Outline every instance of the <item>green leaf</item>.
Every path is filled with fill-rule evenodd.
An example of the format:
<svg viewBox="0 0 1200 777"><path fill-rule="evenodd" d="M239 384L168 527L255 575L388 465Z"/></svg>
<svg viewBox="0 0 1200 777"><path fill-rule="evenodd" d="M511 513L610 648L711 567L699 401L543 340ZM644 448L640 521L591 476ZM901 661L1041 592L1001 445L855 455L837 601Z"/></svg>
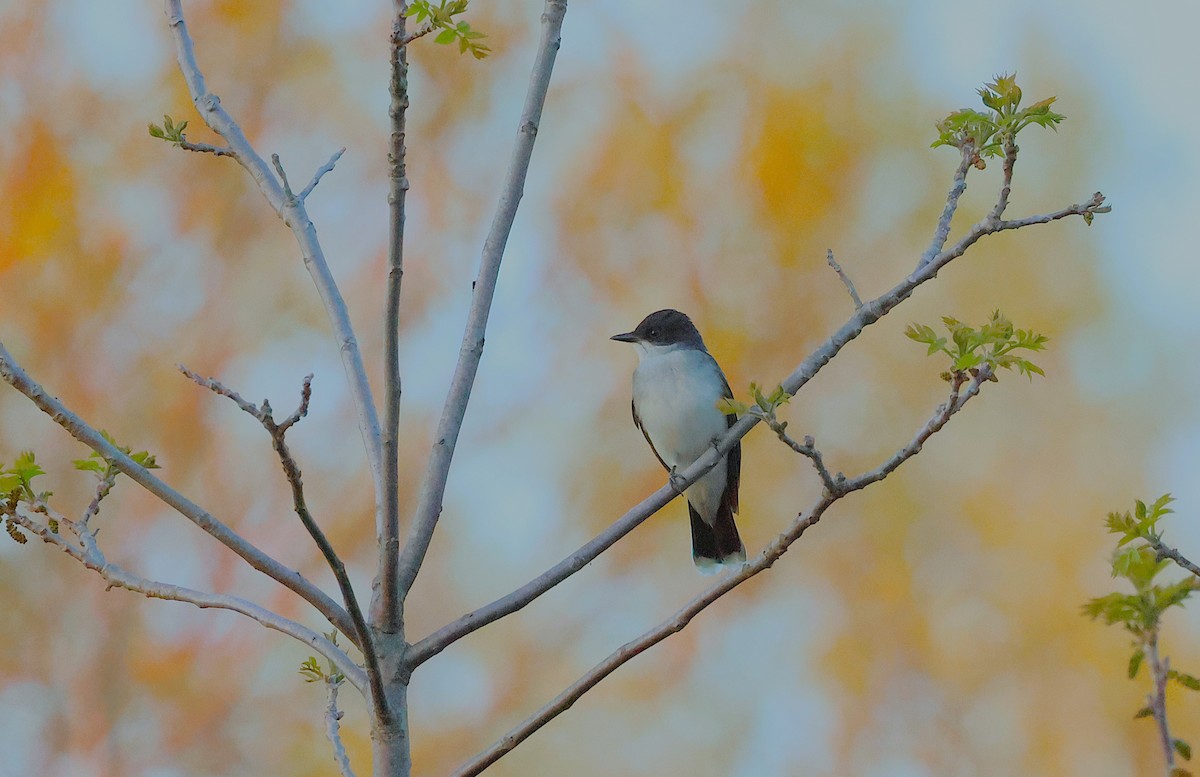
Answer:
<svg viewBox="0 0 1200 777"><path fill-rule="evenodd" d="M1174 750L1185 760L1190 761L1192 756L1192 750L1190 745L1185 741L1181 739L1174 739L1172 743Z"/></svg>
<svg viewBox="0 0 1200 777"><path fill-rule="evenodd" d="M1144 706L1136 712L1133 718L1138 719L1150 717L1153 715L1153 709L1149 706Z"/></svg>
<svg viewBox="0 0 1200 777"><path fill-rule="evenodd" d="M1139 647L1131 656L1129 661L1127 674L1129 679L1134 679L1137 675L1144 658L1144 651Z"/></svg>
<svg viewBox="0 0 1200 777"><path fill-rule="evenodd" d="M1191 690L1200 691L1200 678L1184 673L1171 670L1169 673L1170 678L1174 680L1181 685Z"/></svg>
<svg viewBox="0 0 1200 777"><path fill-rule="evenodd" d="M435 38L435 43L446 45L452 42L458 37L456 31L452 29L447 29L440 32Z"/></svg>

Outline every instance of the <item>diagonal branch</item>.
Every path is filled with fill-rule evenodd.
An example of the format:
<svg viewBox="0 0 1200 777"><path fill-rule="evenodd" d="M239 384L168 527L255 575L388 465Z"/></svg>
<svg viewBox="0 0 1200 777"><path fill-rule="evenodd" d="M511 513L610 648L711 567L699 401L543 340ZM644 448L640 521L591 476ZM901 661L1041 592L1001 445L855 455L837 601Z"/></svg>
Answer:
<svg viewBox="0 0 1200 777"><path fill-rule="evenodd" d="M303 197L288 196L268 164L247 139L243 131L221 104L219 98L209 91L197 62L193 43L184 18L181 0L164 0L166 13L175 45L178 63L194 105L207 125L225 141L230 154L251 176L270 205L293 233L328 316L338 345L356 412L358 425L364 444L375 490L377 531L382 529L383 471L379 422L367 375L345 302L330 270L312 222L307 213Z"/></svg>
<svg viewBox="0 0 1200 777"><path fill-rule="evenodd" d="M292 637L315 650L334 664L361 693L367 694L366 674L337 646L321 635L264 607L236 596L212 593L142 578L107 560L95 541L96 533L70 521L61 516L56 516L58 525L70 528L79 526L77 545L47 525L40 524L19 513L14 513L10 516L26 530L36 535L45 542L61 549L85 567L97 573L107 584L108 588L119 587L152 598L189 603L202 609L210 608L227 610L244 615L269 628ZM47 505L38 505L39 511L48 513Z"/></svg>
<svg viewBox="0 0 1200 777"><path fill-rule="evenodd" d="M949 235L952 221L960 199L966 187L966 176L977 157L977 152L973 144L967 143L960 150L960 161L952 180L952 184L947 196L947 200L930 245L922 255L917 266L918 271L934 260L943 249Z"/></svg>
<svg viewBox="0 0 1200 777"><path fill-rule="evenodd" d="M1155 551L1157 560L1169 559L1173 561L1178 565L1195 576L1200 577L1200 567L1181 554L1178 550L1162 543L1159 537L1151 535L1146 540Z"/></svg>
<svg viewBox="0 0 1200 777"><path fill-rule="evenodd" d="M744 582L769 568L810 528L818 522L832 505L847 495L885 478L901 464L919 452L923 444L972 398L990 376L990 371L972 379L965 390L960 394L961 381L953 384L950 397L936 412L910 443L878 468L845 482L836 494L825 491L806 515L799 514L784 533L735 573L717 582L661 623L616 650L543 707L516 726L490 747L456 769L452 777L471 777L482 772L554 718L568 709L585 693L618 668L639 654L685 628L697 614Z"/></svg>
<svg viewBox="0 0 1200 777"><path fill-rule="evenodd" d="M954 245L941 251L893 288L855 311L847 322L811 353L780 385L793 396L850 342L910 296L917 288L935 277L939 271L982 238L1000 231L1053 221L1073 215L1084 216L1108 211L1102 194L1096 193L1090 199L1055 212L1012 221L981 220ZM553 567L520 588L455 620L414 644L405 658L415 667L466 635L522 608L576 572L671 501L679 493L670 484L666 484L627 512L600 534ZM719 442L691 465L677 473L677 483L682 489L693 483L715 466L761 419L747 414L736 422Z"/></svg>
<svg viewBox="0 0 1200 777"><path fill-rule="evenodd" d="M851 297L856 309L862 308L863 303L853 283L840 265L835 259L833 251L831 248L827 250L827 262L839 277Z"/></svg>
<svg viewBox="0 0 1200 777"><path fill-rule="evenodd" d="M348 613L310 581L273 558L154 475L105 439L99 432L73 413L59 400L51 396L25 372L0 342L0 378L25 395L41 410L76 439L98 453L119 470L248 562L252 567L274 579L306 600L338 629L353 639L354 630Z"/></svg>
<svg viewBox="0 0 1200 777"><path fill-rule="evenodd" d="M399 563L398 594L402 603L413 583L426 554L439 518L453 454L483 350L485 331L502 258L522 194L561 36L561 28L568 0L546 0L542 17L541 37L531 74L516 140L497 209L483 248L479 274L475 282L472 301L458 361L435 437L434 445L423 480L417 507Z"/></svg>
<svg viewBox="0 0 1200 777"><path fill-rule="evenodd" d="M180 365L180 371L199 385L230 399L246 412L258 420L270 436L291 490L295 512L325 558L335 577L355 631L349 635L362 650L371 691L370 695L377 717L386 722L390 715L382 683L380 666L373 639L362 613L344 564L308 509L303 487L302 474L286 443L286 431L307 414L311 396L312 375L307 375L303 380L300 404L295 412L282 422L276 422L269 404L265 399L261 407L253 405L215 379L206 379Z"/></svg>

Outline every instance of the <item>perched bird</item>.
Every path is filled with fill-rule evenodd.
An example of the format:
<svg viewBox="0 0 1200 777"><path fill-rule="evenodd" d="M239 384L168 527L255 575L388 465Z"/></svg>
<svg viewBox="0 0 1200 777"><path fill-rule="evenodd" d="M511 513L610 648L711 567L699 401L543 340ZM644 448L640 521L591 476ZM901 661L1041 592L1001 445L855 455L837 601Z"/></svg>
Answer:
<svg viewBox="0 0 1200 777"><path fill-rule="evenodd" d="M732 426L737 417L722 413L716 405L724 397L733 397L727 381L717 362L708 352L700 334L688 316L669 308L648 315L633 331L612 336L612 340L636 344L640 361L633 375L632 418L673 480L677 472L689 466ZM736 443L721 462L685 490L689 509L694 563L704 573L714 573L719 565L744 563L746 554L733 517L738 510L738 493L741 457L740 443Z"/></svg>

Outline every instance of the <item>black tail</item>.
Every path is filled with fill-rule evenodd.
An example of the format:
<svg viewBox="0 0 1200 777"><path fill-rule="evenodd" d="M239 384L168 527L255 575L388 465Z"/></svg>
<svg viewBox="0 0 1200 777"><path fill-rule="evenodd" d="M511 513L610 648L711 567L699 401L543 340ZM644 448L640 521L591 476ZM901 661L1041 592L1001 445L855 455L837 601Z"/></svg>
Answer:
<svg viewBox="0 0 1200 777"><path fill-rule="evenodd" d="M723 501L712 527L705 523L697 511L689 504L694 564L703 571L712 570L717 566L723 564L735 564L745 561L746 553L735 523L733 511L728 503Z"/></svg>

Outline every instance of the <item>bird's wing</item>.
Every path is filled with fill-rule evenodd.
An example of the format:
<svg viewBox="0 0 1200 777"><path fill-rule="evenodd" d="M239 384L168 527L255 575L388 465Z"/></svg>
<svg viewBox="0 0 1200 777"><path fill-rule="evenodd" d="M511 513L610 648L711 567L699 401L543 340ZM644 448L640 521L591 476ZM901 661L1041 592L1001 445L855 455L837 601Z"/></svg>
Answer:
<svg viewBox="0 0 1200 777"><path fill-rule="evenodd" d="M727 456L726 463L727 467L726 486L722 499L733 513L738 513L738 497L740 481L741 449L740 440L733 445ZM727 380L722 372L721 376L724 384L723 396L732 399L733 395ZM733 414L726 414L727 427L731 427L737 422L737 416Z"/></svg>
<svg viewBox="0 0 1200 777"><path fill-rule="evenodd" d="M631 407L633 419L637 428L641 431L654 454L666 471L670 471L670 468L665 462L659 454L652 441L642 424L638 414L635 400L631 400Z"/></svg>

